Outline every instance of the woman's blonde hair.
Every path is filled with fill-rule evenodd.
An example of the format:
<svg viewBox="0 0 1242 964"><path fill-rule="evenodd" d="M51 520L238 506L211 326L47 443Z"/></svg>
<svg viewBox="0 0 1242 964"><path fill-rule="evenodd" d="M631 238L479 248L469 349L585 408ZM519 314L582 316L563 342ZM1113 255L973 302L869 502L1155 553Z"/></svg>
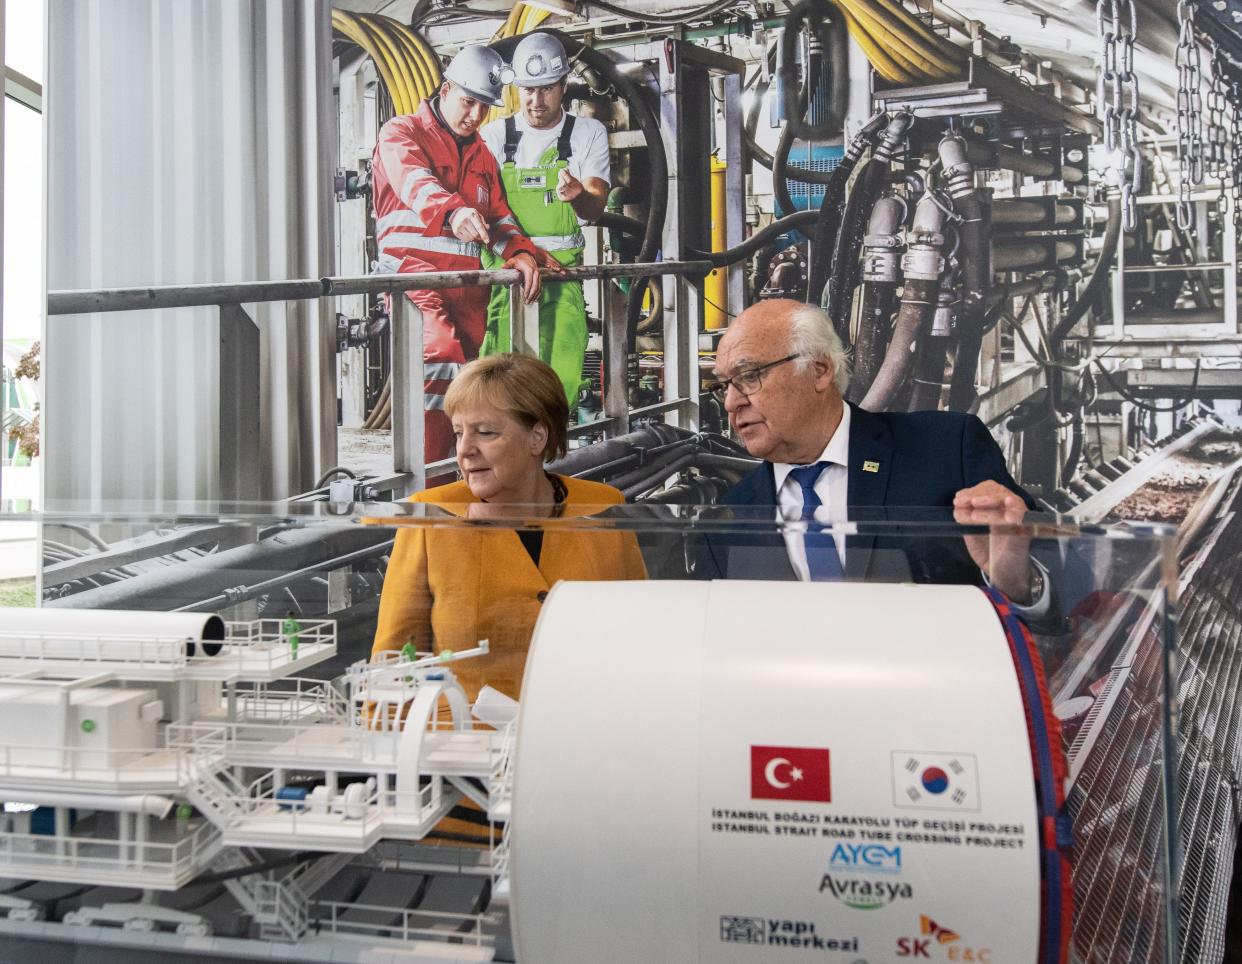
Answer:
<svg viewBox="0 0 1242 964"><path fill-rule="evenodd" d="M480 401L511 414L529 429L541 424L548 431L543 454L545 463L567 454L567 428L569 408L561 380L550 366L535 358L513 353L502 353L481 358L467 364L452 381L445 396L445 411L450 418L457 409Z"/></svg>

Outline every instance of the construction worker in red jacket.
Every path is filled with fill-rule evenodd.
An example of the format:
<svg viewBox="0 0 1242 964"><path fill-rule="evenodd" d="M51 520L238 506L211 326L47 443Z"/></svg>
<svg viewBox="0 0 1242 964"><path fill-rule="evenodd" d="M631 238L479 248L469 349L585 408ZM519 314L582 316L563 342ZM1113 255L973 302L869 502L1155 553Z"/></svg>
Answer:
<svg viewBox="0 0 1242 964"><path fill-rule="evenodd" d="M478 45L464 48L449 65L438 93L420 104L417 114L395 116L381 128L373 158L372 180L379 256L375 273L478 270L483 246L503 259L503 266L521 272L523 300L533 304L542 288L535 246L521 231L505 197L496 161L477 133L490 107L502 105L504 61L493 49ZM466 362L477 357L484 336L489 289L486 285L436 290L410 290L405 294L422 312L424 339L425 462L429 463L451 456L454 443L451 425L444 411L444 395L452 378Z"/></svg>

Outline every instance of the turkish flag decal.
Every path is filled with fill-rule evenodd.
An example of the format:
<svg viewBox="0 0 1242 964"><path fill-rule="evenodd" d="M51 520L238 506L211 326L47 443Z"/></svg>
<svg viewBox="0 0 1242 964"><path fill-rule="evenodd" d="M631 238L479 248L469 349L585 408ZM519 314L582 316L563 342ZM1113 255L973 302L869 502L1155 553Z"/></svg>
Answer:
<svg viewBox="0 0 1242 964"><path fill-rule="evenodd" d="M751 798L756 799L788 800L831 803L830 766L829 749L767 746L751 746Z"/></svg>

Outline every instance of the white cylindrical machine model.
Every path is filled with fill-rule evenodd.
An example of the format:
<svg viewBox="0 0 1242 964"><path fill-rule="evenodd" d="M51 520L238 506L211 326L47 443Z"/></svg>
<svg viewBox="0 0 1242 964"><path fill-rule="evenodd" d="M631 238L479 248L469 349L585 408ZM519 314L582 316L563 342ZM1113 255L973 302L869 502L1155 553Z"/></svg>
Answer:
<svg viewBox="0 0 1242 964"><path fill-rule="evenodd" d="M1033 964L1039 949L1041 881L1035 786L1024 706L1005 634L990 601L975 587L819 583L653 582L559 583L544 605L528 660L519 716L510 840L513 929L519 962L767 962L824 958L843 961L954 960L994 964Z"/></svg>
<svg viewBox="0 0 1242 964"><path fill-rule="evenodd" d="M226 629L224 622L218 615L207 613L172 613L116 610L24 609L4 609L0 616L0 659L89 660L93 662L148 660L156 662L196 656L215 656L221 651Z"/></svg>

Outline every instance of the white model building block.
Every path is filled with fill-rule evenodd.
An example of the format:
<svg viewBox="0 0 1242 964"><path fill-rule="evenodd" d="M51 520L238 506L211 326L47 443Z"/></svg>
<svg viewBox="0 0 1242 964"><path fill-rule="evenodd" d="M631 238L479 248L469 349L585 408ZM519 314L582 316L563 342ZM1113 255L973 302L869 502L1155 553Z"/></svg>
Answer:
<svg viewBox="0 0 1242 964"><path fill-rule="evenodd" d="M156 690L149 688L92 687L69 689L52 686L34 686L18 682L0 684L0 732L5 733L5 745L0 755L0 766L48 768L118 768L142 756L158 747L157 716L151 720L152 710L147 708L156 702Z"/></svg>

